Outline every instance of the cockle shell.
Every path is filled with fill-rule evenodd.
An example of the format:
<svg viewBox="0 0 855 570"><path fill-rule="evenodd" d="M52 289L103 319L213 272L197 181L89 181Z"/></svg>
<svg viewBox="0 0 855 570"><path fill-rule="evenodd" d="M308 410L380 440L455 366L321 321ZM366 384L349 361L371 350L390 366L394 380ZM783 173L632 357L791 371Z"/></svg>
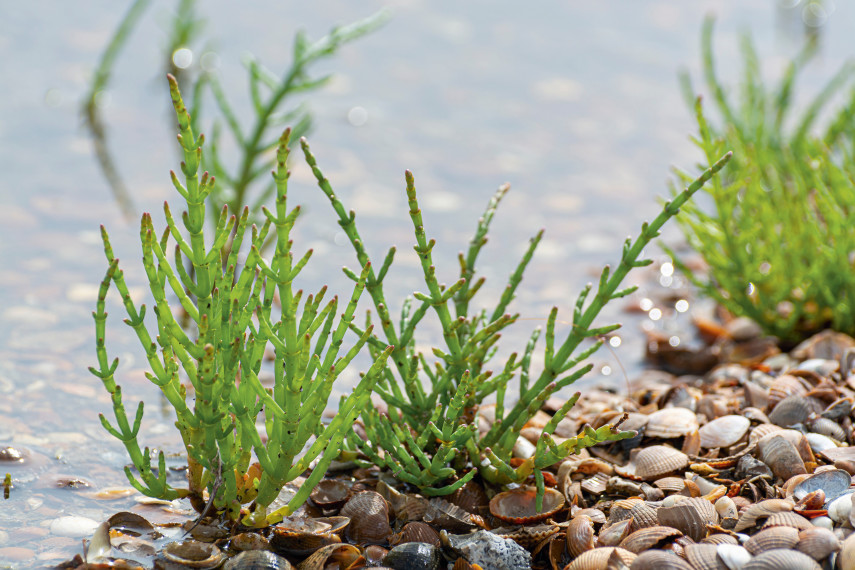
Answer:
<svg viewBox="0 0 855 570"><path fill-rule="evenodd" d="M743 511L734 530L736 532L740 532L755 526L762 520L776 513L783 512L792 511L795 503L790 499L768 499L754 504Z"/></svg>
<svg viewBox="0 0 855 570"><path fill-rule="evenodd" d="M762 437L758 444L758 449L761 460L770 467L775 475L785 481L795 475L807 473L806 466L795 446L782 436L775 433Z"/></svg>
<svg viewBox="0 0 855 570"><path fill-rule="evenodd" d="M712 544L692 544L686 546L683 551L686 559L694 570L728 570L727 566L717 557L717 549L718 545Z"/></svg>
<svg viewBox="0 0 855 570"><path fill-rule="evenodd" d="M707 535L707 525L718 523L718 515L712 503L703 498L693 498L682 501L676 505L669 507L661 507L658 511L658 521L660 525L666 525L677 529L694 540L699 541Z"/></svg>
<svg viewBox="0 0 855 570"><path fill-rule="evenodd" d="M675 554L667 551L655 550L649 550L641 554L635 559L630 567L630 570L693 570L690 564Z"/></svg>
<svg viewBox="0 0 855 570"><path fill-rule="evenodd" d="M841 550L842 544L838 537L830 530L818 527L812 527L801 531L800 530L798 543L796 549L810 556L816 560L820 561L826 558L833 553Z"/></svg>
<svg viewBox="0 0 855 570"><path fill-rule="evenodd" d="M783 427L787 427L804 422L813 413L820 413L824 407L820 401L814 398L801 395L792 395L783 399L773 408L768 417L773 424Z"/></svg>
<svg viewBox="0 0 855 570"><path fill-rule="evenodd" d="M791 549L798 543L799 537L799 530L788 526L776 526L762 530L750 537L745 544L745 547L753 556L768 550L777 549Z"/></svg>
<svg viewBox="0 0 855 570"><path fill-rule="evenodd" d="M630 565L637 557L637 555L622 548L616 547L601 547L583 553L572 561L564 570L606 570L609 559L615 553L622 560L624 564Z"/></svg>
<svg viewBox="0 0 855 570"><path fill-rule="evenodd" d="M768 395L768 405L770 409L773 409L783 400L790 396L797 396L802 397L807 395L810 387L806 381L798 377L787 374L783 374L773 380L769 386Z"/></svg>
<svg viewBox="0 0 855 570"><path fill-rule="evenodd" d="M595 535L592 518L586 516L576 516L568 524L566 531L566 548L568 553L574 558L595 547Z"/></svg>
<svg viewBox="0 0 855 570"><path fill-rule="evenodd" d="M663 445L653 445L640 450L626 467L616 469L619 474L627 477L645 480L655 480L667 474L677 471L686 467L689 461L687 455L671 447Z"/></svg>
<svg viewBox="0 0 855 570"><path fill-rule="evenodd" d="M671 438L682 437L699 429L699 424L696 416L694 412L686 408L678 407L669 407L652 413L648 417L645 433L646 437L664 438L666 439Z"/></svg>
<svg viewBox="0 0 855 570"><path fill-rule="evenodd" d="M637 554L649 549L672 541L678 537L682 536L681 532L675 528L668 526L652 526L637 530L626 537L618 546Z"/></svg>
<svg viewBox="0 0 855 570"><path fill-rule="evenodd" d="M740 441L746 434L750 425L749 419L739 415L726 415L707 423L699 429L700 441L701 447L706 448L724 448L729 447Z"/></svg>
<svg viewBox="0 0 855 570"><path fill-rule="evenodd" d="M392 535L389 539L389 544L393 546L404 543L411 542L421 542L440 546L440 539L438 531L426 523L418 521L413 521L405 524L399 533Z"/></svg>
<svg viewBox="0 0 855 570"><path fill-rule="evenodd" d="M490 500L489 506L491 514L495 517L513 524L528 524L546 519L551 516L563 507L565 500L561 492L547 487L543 496L542 509L538 512L536 508L536 498L537 490L533 488L520 488L499 493Z"/></svg>
<svg viewBox="0 0 855 570"><path fill-rule="evenodd" d="M630 534L632 522L632 518L628 518L605 526L600 530L598 537L598 544L601 546L617 546L624 538Z"/></svg>
<svg viewBox="0 0 855 570"><path fill-rule="evenodd" d="M387 501L378 493L374 491L363 491L353 495L340 511L341 515L349 517L352 522L347 526L346 535L351 542L362 544L386 544L388 539L392 532L389 522L389 507Z"/></svg>
<svg viewBox="0 0 855 570"><path fill-rule="evenodd" d="M843 443L846 439L846 432L837 421L821 417L813 420L809 420L805 423L811 432L821 434Z"/></svg>
<svg viewBox="0 0 855 570"><path fill-rule="evenodd" d="M821 570L820 565L814 560L808 556L800 552L791 550L779 549L772 549L764 552L754 557L742 567L742 570Z"/></svg>
<svg viewBox="0 0 855 570"><path fill-rule="evenodd" d="M761 527L761 529L765 529L778 526L790 527L799 530L810 528L812 525L807 519L795 512L782 512L770 515Z"/></svg>

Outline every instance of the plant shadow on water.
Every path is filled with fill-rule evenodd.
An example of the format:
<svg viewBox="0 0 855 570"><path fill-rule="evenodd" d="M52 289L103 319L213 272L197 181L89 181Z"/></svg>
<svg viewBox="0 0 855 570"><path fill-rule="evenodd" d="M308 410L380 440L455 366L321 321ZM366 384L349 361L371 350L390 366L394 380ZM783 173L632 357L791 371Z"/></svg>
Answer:
<svg viewBox="0 0 855 570"><path fill-rule="evenodd" d="M452 265L457 249L464 248L472 220L494 186L508 178L514 186L483 266L489 283L499 286L519 243L540 226L547 228L546 242L529 269L528 287L514 303L523 315L546 315L551 304L572 302L568 296L593 277L584 273L614 256L627 232L641 221L640 206L653 208L650 196L662 193L660 182L670 162L686 163L683 136L692 119L681 109L673 75L677 65L692 62L679 51L693 45L703 8L677 8L677 23L662 23L650 14L591 7L552 19L562 33L543 33L538 22L491 15L483 29L472 14L403 6L391 25L345 54L350 85L334 84L332 94L314 103L322 120L313 144L329 163L340 192L352 192L353 202L375 210L365 241L378 247L393 242L404 248L412 241L406 226L389 221L389 210L399 211L405 199L397 185L402 167L414 168L426 195L426 223L439 231L437 255ZM138 506L133 496L100 501L94 495L110 487L128 487L120 468L127 462L121 447L108 441L95 416L110 409L109 400L85 370L91 363L91 305L102 270L96 223L117 217L105 187L92 191L99 176L93 166L80 166L83 144L78 133L72 94L84 88L80 80L42 80L35 60L46 55L37 49L13 63L16 77L32 81L32 89L48 96L34 104L0 99L4 127L18 148L4 148L4 257L0 405L0 443L23 447L31 456L7 469L15 482L0 512L0 556L4 563L38 555L45 564L80 551L80 538L91 534L90 522ZM145 86L123 106L114 96L115 148L139 149L139 158L127 161L140 206L152 211L165 195L159 176L173 157L157 141L169 140L146 109L162 109L159 92L147 94ZM55 78L81 61L92 62L103 43L84 37L93 26L59 13L53 26L73 25L50 49L72 48L48 68ZM313 284L346 282L329 269L351 261L335 230L298 226L299 238L333 261L312 267ZM132 401L157 402L131 338L116 336L114 350L124 359L119 372ZM669 64L650 66L602 40L584 22L592 20L626 28L619 42L647 46ZM638 125L640 108L627 107L615 93L597 99L577 92L589 80L602 92L626 93L643 86L635 103L658 109L661 123ZM182 444L171 432L171 417L148 412L145 442L176 452ZM543 61L542 73L525 76L539 53L569 53L564 44L544 45L547 38L567 35L584 39L590 52ZM447 59L432 60L422 46L434 44L434 55L447 56L468 48L478 65L470 83L452 73ZM631 376L637 371L641 342L632 340L634 325L621 315L605 315L609 321L624 321L624 344L619 356ZM722 27L745 23L769 25L773 16L756 2L741 14L722 6ZM528 87L521 93L509 84L496 61L504 57L516 63ZM135 227L114 234L115 245L129 260L137 255ZM119 96L139 70L157 68L150 58L117 74L115 92ZM432 92L407 86L413 75L411 62L424 63L425 77L435 77ZM302 16L317 30L325 29L330 7L320 5ZM341 119L357 105L369 110L370 121L360 129ZM479 49L504 32L515 30L519 44L496 44L493 56ZM401 298L418 287L400 270L393 298ZM605 67L628 71L615 74L628 84L597 83ZM232 25L245 37L258 26L235 15ZM407 62L388 55L388 45L408 46ZM326 207L321 198L308 191L305 204L321 213ZM615 112L624 124L624 136L610 140L604 133L620 131L610 118ZM127 269L133 293L139 292L143 274ZM99 12L102 39L112 24ZM671 102L672 112L653 105L656 98ZM520 109L518 102L529 97L539 103ZM270 45L281 31L262 32ZM10 32L12 44L32 45ZM673 45L657 40L664 28ZM838 46L830 34L829 60ZM305 169L294 174L305 181L312 175ZM650 24L646 31L633 26L636 20ZM372 80L386 89L365 89ZM41 167L46 152L53 168ZM480 99L477 110L463 103Z"/></svg>

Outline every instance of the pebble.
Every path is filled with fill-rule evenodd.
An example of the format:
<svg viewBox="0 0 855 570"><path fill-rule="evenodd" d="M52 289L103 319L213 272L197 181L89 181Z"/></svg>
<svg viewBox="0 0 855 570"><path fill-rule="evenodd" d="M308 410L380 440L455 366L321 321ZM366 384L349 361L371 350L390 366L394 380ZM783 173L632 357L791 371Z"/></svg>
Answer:
<svg viewBox="0 0 855 570"><path fill-rule="evenodd" d="M99 523L92 519L85 517L71 515L69 516L63 516L53 520L50 524L50 532L57 536L73 538L81 538L88 537L92 534Z"/></svg>

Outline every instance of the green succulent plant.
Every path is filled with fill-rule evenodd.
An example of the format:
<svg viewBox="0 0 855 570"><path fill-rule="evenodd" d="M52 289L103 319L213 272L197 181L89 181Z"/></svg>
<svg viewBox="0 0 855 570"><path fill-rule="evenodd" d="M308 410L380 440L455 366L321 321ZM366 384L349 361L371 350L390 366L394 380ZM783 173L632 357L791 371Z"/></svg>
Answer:
<svg viewBox="0 0 855 570"><path fill-rule="evenodd" d="M855 163L853 159L855 124L855 89L851 88L855 67L849 62L823 87L799 117L791 117L797 75L816 50L811 43L791 62L779 84L770 90L761 80L759 57L747 36L742 41L744 69L739 102L735 105L716 76L712 46L713 19L706 20L702 35L704 77L720 122L710 121L685 74L683 78L684 92L694 109L699 131L694 140L709 161L728 148L736 155L729 170L704 189L711 199L712 209L689 203L678 222L690 246L703 257L708 270L697 273L689 269L682 258L666 247L678 267L707 295L736 315L746 315L786 344L792 344L828 326L855 335L855 258ZM850 91L840 106L831 110L829 101L848 85ZM815 134L818 116L831 116L821 135ZM681 184L691 175L676 171Z"/></svg>

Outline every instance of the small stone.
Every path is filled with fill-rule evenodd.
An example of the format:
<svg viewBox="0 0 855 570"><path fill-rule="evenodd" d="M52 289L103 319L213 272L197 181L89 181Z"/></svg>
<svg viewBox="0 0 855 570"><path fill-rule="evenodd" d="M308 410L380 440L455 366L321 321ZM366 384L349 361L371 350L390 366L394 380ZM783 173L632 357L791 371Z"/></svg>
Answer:
<svg viewBox="0 0 855 570"><path fill-rule="evenodd" d="M50 523L50 530L52 534L63 537L78 538L82 538L90 536L95 530L99 523L86 517L70 515L57 518Z"/></svg>

